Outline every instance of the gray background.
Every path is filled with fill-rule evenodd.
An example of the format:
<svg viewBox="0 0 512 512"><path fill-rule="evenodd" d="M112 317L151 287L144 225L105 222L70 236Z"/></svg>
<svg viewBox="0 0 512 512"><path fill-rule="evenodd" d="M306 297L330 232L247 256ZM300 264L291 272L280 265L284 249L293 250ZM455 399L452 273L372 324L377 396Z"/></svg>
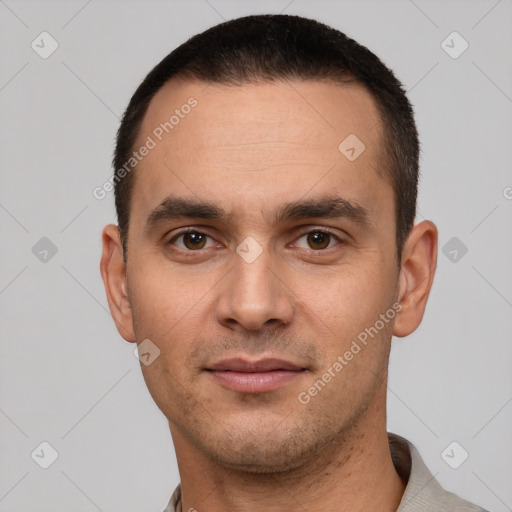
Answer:
<svg viewBox="0 0 512 512"><path fill-rule="evenodd" d="M0 214L2 257L0 267L1 354L0 383L0 511L162 511L179 479L167 422L148 394L133 348L118 335L110 316L98 268L102 226L115 220L112 196L96 201L91 192L111 175L110 161L119 118L136 86L158 61L187 38L222 20L252 13L282 12L316 18L345 32L378 54L403 82L415 107L422 145L422 175L419 218L431 218L440 229L439 266L423 324L407 339L394 339L390 369L388 428L414 442L436 478L452 491L495 512L512 510L512 383L511 370L512 248L511 237L512 183L511 166L512 118L512 0L450 1L294 1L240 2L218 0L131 2L93 0L57 2L0 0L0 48L1 155ZM46 30L60 45L51 56L43 60L30 46ZM456 30L470 45L457 59L447 53L441 43ZM470 457L455 470L441 454L453 440L460 444L450 453L452 465L467 451ZM42 443L46 440L60 455L47 470L38 466L52 454ZM447 39L452 54L462 49L462 39ZM44 236L57 247L57 254L46 253Z"/></svg>

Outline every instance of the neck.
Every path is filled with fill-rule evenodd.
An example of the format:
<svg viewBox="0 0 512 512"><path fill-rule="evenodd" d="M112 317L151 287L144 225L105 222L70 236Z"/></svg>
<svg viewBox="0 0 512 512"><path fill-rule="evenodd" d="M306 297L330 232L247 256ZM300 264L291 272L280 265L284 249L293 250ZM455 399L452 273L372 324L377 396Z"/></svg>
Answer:
<svg viewBox="0 0 512 512"><path fill-rule="evenodd" d="M317 453L314 459L291 471L269 474L245 473L221 466L207 458L188 442L170 422L180 475L183 511L193 510L213 512L234 511L255 512L263 509L270 512L287 512L292 509L300 508L309 512L357 512L377 509L382 512L395 512L399 506L405 487L394 467L390 453L385 420L385 399L378 412L375 408L382 400L376 400L360 423L356 425L340 440L335 440L321 453Z"/></svg>

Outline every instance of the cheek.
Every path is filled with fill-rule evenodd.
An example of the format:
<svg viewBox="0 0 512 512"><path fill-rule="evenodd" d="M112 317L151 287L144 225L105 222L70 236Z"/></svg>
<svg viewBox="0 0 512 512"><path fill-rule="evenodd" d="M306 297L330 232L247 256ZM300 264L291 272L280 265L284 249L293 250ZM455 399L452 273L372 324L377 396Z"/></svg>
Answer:
<svg viewBox="0 0 512 512"><path fill-rule="evenodd" d="M302 390L315 394L314 405L320 411L328 404L337 404L338 409L350 411L355 407L363 406L358 402L369 400L385 373L391 336L392 320L396 314L393 309L385 321L381 320L381 315L389 311L392 305L391 295L386 287L372 278L365 279L361 276L357 279L339 280L328 287L324 295L318 294L309 298L309 318L305 321L315 325L316 341L322 355L322 365L311 377L310 388Z"/></svg>
<svg viewBox="0 0 512 512"><path fill-rule="evenodd" d="M138 340L150 339L160 350L160 356L154 368L148 367L148 372L161 374L165 372L169 373L169 378L178 377L184 380L187 368L184 362L188 361L197 341L211 326L212 313L211 308L212 297L209 292L213 290L216 282L212 275L208 277L190 273L185 274L177 270L162 267L157 270L158 265L147 264L136 276L130 287L130 291L135 333ZM168 377L163 375L164 381Z"/></svg>
<svg viewBox="0 0 512 512"><path fill-rule="evenodd" d="M344 338L357 335L359 331L373 324L390 305L392 297L392 288L391 283L386 282L386 278L380 269L376 271L371 271L367 268L346 265L320 280L312 282L309 278L306 283L297 283L299 294L307 308L318 317L315 323L322 322L327 330L334 336Z"/></svg>
<svg viewBox="0 0 512 512"><path fill-rule="evenodd" d="M166 332L181 327L180 323L198 307L202 297L208 288L208 283L202 285L199 278L192 278L185 276L176 269L169 268L169 265L160 265L156 262L148 259L146 263L140 266L129 281L129 291L131 299L132 309L134 316L138 322L138 330L146 330L139 335L148 336L152 333L162 335Z"/></svg>
<svg viewBox="0 0 512 512"><path fill-rule="evenodd" d="M141 368L147 387L155 402L167 417L174 417L178 411L184 412L189 407L186 390L191 377L190 370L185 363L188 359L195 341L205 327L205 320L199 318L202 312L200 299L205 293L195 293L191 287L184 288L185 283L176 274L168 272L164 279L164 273L154 271L156 267L148 264L146 268L138 274L130 289L135 333L138 341L149 339L156 347L159 355L148 365L141 364Z"/></svg>

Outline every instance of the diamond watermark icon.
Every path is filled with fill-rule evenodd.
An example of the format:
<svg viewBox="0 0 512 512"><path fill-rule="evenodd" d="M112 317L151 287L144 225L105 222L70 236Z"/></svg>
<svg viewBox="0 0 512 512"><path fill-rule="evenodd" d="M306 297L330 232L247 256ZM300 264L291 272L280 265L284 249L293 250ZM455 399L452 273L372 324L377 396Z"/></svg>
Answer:
<svg viewBox="0 0 512 512"><path fill-rule="evenodd" d="M453 441L443 450L441 454L441 458L453 469L457 469L466 461L469 456L468 452L457 442Z"/></svg>
<svg viewBox="0 0 512 512"><path fill-rule="evenodd" d="M43 59L47 59L57 50L59 46L58 42L54 39L52 35L45 31L43 31L33 40L31 44L31 48Z"/></svg>
<svg viewBox="0 0 512 512"><path fill-rule="evenodd" d="M441 48L453 59L457 59L467 50L469 46L468 42L464 39L460 33L453 31L443 40L441 44Z"/></svg>
<svg viewBox="0 0 512 512"><path fill-rule="evenodd" d="M147 367L160 355L160 350L150 339L144 339L140 344L136 346L133 352L134 356Z"/></svg>
<svg viewBox="0 0 512 512"><path fill-rule="evenodd" d="M58 459L59 455L57 451L51 444L46 441L42 441L31 453L31 458L43 469L47 469Z"/></svg>
<svg viewBox="0 0 512 512"><path fill-rule="evenodd" d="M249 236L240 243L236 249L236 251L247 263L251 263L255 261L263 251L263 249L259 243L253 238Z"/></svg>
<svg viewBox="0 0 512 512"><path fill-rule="evenodd" d="M366 147L364 143L354 134L350 134L339 144L338 149L347 159L351 162L355 160L365 151Z"/></svg>
<svg viewBox="0 0 512 512"><path fill-rule="evenodd" d="M460 239L456 237L452 237L442 248L442 252L448 259L454 263L456 263L461 260L468 251L467 247Z"/></svg>
<svg viewBox="0 0 512 512"><path fill-rule="evenodd" d="M47 237L42 237L32 248L32 252L42 263L46 263L55 256L58 250L57 246Z"/></svg>

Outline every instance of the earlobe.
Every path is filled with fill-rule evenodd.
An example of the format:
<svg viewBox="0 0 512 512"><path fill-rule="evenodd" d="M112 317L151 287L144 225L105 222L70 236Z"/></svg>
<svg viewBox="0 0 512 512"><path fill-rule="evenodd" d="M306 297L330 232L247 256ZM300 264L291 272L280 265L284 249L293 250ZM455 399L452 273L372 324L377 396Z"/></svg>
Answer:
<svg viewBox="0 0 512 512"><path fill-rule="evenodd" d="M103 248L100 265L100 271L104 284L108 302L111 313L117 328L120 334L126 341L135 342L135 336L133 328L132 314L128 294L125 264L123 260L123 250L118 226L111 224L105 227L102 234L102 242Z"/></svg>
<svg viewBox="0 0 512 512"><path fill-rule="evenodd" d="M413 227L404 246L398 286L398 299L402 307L395 320L393 334L398 337L404 337L415 331L421 322L432 285L437 263L437 248L438 234L436 226L431 221L423 221Z"/></svg>

